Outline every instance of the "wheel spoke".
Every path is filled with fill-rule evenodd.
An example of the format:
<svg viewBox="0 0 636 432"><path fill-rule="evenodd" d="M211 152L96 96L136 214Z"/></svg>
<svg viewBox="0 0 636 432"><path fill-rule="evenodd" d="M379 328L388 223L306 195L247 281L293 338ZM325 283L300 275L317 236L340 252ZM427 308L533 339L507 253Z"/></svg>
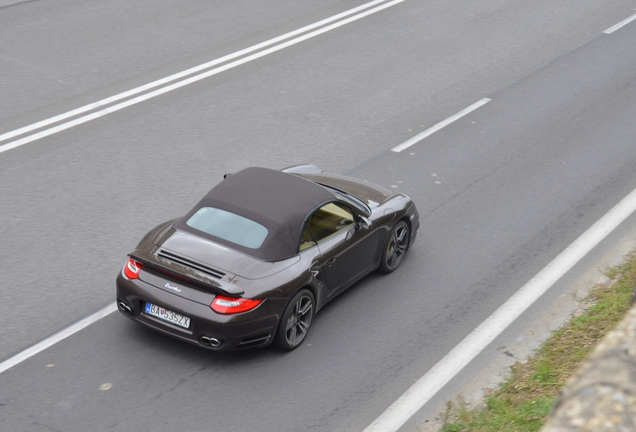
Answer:
<svg viewBox="0 0 636 432"><path fill-rule="evenodd" d="M307 331L309 326L307 325L309 324L302 321L299 321L298 325L297 327L302 335L304 335Z"/></svg>
<svg viewBox="0 0 636 432"><path fill-rule="evenodd" d="M288 319L286 325L285 331L288 332L294 325L294 317L292 313Z"/></svg>
<svg viewBox="0 0 636 432"><path fill-rule="evenodd" d="M298 313L299 318L303 316L312 309L311 301L310 301L307 299L306 303L300 309Z"/></svg>
<svg viewBox="0 0 636 432"><path fill-rule="evenodd" d="M297 327L294 325L292 325L292 326L287 333L287 339L290 343L294 344L297 338L296 336L297 332Z"/></svg>

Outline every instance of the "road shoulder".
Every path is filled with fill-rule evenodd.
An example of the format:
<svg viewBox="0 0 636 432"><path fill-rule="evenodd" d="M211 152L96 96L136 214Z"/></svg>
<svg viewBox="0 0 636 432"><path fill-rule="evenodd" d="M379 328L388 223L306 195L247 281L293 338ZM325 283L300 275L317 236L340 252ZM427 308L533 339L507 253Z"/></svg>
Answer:
<svg viewBox="0 0 636 432"><path fill-rule="evenodd" d="M582 301L594 286L601 284L606 285L610 283L610 278L604 274L607 269L621 264L627 254L636 248L636 228L634 228L592 266L538 318L530 324L523 333L516 338L515 342L507 346L498 347L499 354L493 362L483 369L467 384L448 401L454 404L464 404L470 409L480 406L483 402L485 394L507 378L510 373L510 367L517 362L525 363L538 347L550 337L552 333L563 325L572 317L577 315L589 306ZM417 432L438 432L442 426L447 409L447 402L441 406L417 428Z"/></svg>

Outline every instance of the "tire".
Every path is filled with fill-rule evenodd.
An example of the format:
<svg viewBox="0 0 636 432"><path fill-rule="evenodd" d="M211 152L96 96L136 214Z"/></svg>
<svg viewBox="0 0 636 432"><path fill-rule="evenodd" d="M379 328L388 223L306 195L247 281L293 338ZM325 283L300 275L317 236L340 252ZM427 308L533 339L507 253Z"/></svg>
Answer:
<svg viewBox="0 0 636 432"><path fill-rule="evenodd" d="M300 346L307 334L315 313L315 300L313 295L308 289L302 289L292 298L285 309L278 326L278 330L274 339L274 344L283 350L290 351Z"/></svg>
<svg viewBox="0 0 636 432"><path fill-rule="evenodd" d="M404 221L399 221L392 229L383 250L379 267L379 271L386 274L393 272L401 263L408 249L410 238L410 230L408 224Z"/></svg>

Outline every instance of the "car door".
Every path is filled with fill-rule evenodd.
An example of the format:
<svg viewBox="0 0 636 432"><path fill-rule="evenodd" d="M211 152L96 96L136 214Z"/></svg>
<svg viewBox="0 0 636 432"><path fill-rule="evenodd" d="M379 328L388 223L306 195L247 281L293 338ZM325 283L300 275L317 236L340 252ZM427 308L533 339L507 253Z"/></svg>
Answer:
<svg viewBox="0 0 636 432"><path fill-rule="evenodd" d="M373 269L374 265L374 259L377 248L378 235L373 230L361 228L355 215L350 208L339 202L330 202L314 212L308 220L307 225L318 245L321 255L323 272L332 295L345 288Z"/></svg>

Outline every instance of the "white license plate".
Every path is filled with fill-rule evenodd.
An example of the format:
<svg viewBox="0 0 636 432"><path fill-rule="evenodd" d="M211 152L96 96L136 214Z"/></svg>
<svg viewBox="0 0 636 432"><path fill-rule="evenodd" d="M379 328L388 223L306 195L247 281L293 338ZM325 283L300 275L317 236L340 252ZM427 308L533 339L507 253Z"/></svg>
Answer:
<svg viewBox="0 0 636 432"><path fill-rule="evenodd" d="M184 328L189 328L190 322L190 318L176 313L151 303L147 302L145 306L145 313Z"/></svg>

